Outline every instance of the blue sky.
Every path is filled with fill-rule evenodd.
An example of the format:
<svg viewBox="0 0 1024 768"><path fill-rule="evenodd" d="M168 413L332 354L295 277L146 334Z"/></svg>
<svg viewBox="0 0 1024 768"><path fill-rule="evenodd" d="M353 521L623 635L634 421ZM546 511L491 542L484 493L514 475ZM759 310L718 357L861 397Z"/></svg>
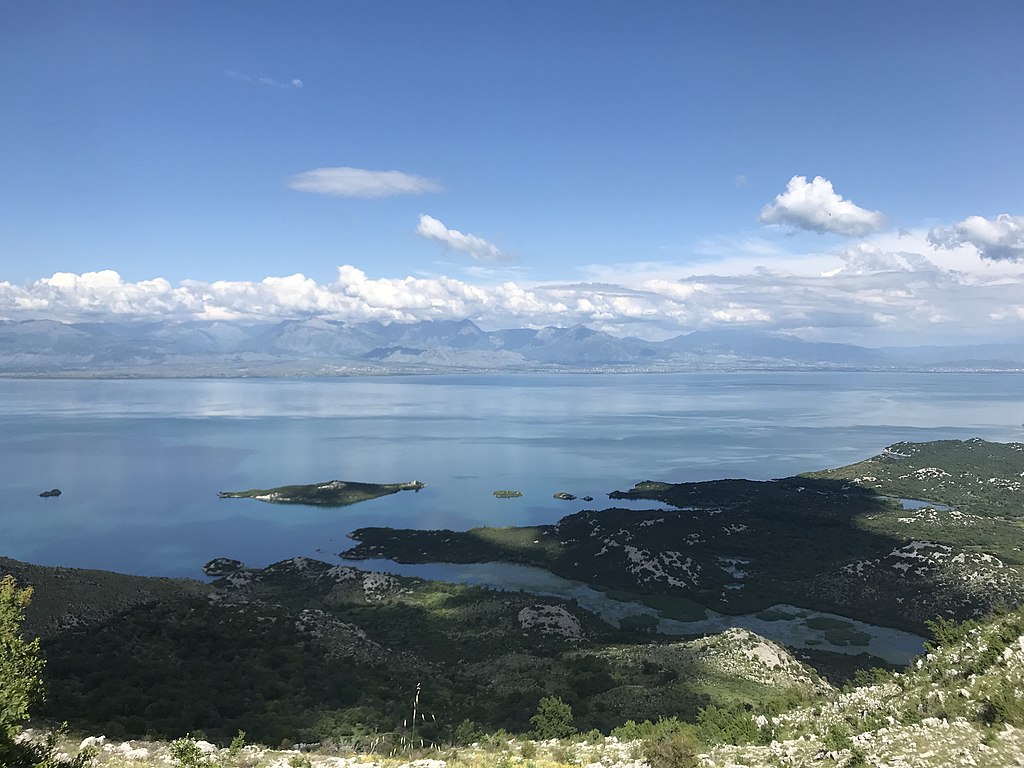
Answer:
<svg viewBox="0 0 1024 768"><path fill-rule="evenodd" d="M1 2L0 49L0 317L269 319L317 314L343 319L408 320L466 316L486 327L577 323L655 338L707 327L752 327L857 343L1020 339L1024 323L1024 71L1020 63L1024 8L1019 2L641 2L44 2Z"/></svg>

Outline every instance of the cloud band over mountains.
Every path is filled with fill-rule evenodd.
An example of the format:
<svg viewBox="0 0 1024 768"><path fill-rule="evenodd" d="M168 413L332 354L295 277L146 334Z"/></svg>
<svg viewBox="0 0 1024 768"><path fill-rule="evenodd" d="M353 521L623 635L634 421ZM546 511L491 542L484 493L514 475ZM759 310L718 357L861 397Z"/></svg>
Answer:
<svg viewBox="0 0 1024 768"><path fill-rule="evenodd" d="M988 339L1019 337L1024 329L1024 265L987 266L969 247L961 247L941 265L921 254L930 250L924 231L898 242L858 245L835 253L792 261L757 269L729 270L724 262L716 274L695 272L678 276L678 267L663 265L663 274L650 273L614 283L608 281L547 284L516 282L480 285L449 277L373 278L354 266L340 266L335 280L323 284L301 274L250 281L183 281L177 286L162 278L127 283L117 272L59 273L22 286L0 281L0 318L11 320L48 318L63 321L118 319L214 320L256 322L315 316L346 321L376 320L402 322L435 319L470 319L487 328L583 324L615 334L655 339L703 328L740 327L794 332L807 338L860 342L872 345L978 336Z"/></svg>

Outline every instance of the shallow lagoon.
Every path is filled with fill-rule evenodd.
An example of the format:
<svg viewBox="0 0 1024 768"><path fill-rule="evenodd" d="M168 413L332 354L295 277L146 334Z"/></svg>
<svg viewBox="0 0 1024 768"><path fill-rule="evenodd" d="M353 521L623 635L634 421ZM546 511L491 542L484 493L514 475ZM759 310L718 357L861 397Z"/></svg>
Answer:
<svg viewBox="0 0 1024 768"><path fill-rule="evenodd" d="M388 560L345 560L345 564L364 570L385 571L427 579L434 579L498 589L521 590L540 595L548 595L572 600L615 625L626 616L647 615L658 619L657 632L669 635L690 635L719 633L731 627L742 627L792 648L811 648L855 655L866 653L896 664L905 664L923 652L924 639L911 633L873 625L833 614L780 604L756 613L731 616L707 610L701 620L681 621L666 617L656 609L635 601L616 599L581 582L565 579L540 568L507 563L456 564L449 563L403 564ZM834 636L823 626L848 627L843 634L862 633L865 641L854 644L833 642Z"/></svg>
<svg viewBox="0 0 1024 768"><path fill-rule="evenodd" d="M233 557L257 566L300 554L330 560L347 545L346 533L363 525L462 529L483 524L512 525L550 522L579 509L611 506L604 494L645 479L680 481L740 477L764 479L858 461L899 440L981 437L993 440L1021 439L1022 377L1012 374L768 373L448 376L272 380L0 380L0 553L28 561L156 575L201 576L200 565L216 556ZM215 498L218 491L332 480L383 482L422 480L428 487L339 509L286 506ZM556 490L595 497L593 504L552 499ZM523 490L523 499L494 499L492 491L504 487ZM61 487L62 497L42 500L38 492Z"/></svg>

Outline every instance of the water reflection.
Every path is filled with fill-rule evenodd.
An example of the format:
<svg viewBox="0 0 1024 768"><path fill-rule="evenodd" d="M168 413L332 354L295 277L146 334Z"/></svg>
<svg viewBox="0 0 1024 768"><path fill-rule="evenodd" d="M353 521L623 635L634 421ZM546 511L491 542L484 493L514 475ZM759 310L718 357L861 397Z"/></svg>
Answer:
<svg viewBox="0 0 1024 768"><path fill-rule="evenodd" d="M384 559L342 560L347 565L368 571L385 571L402 575L509 591L520 591L572 600L614 625L626 616L647 615L658 619L658 632L670 635L718 634L732 627L741 627L792 648L812 648L853 655L866 653L896 664L905 664L923 652L924 639L908 632L873 625L833 614L780 604L758 613L732 616L706 610L704 620L685 622L663 617L659 611L639 602L614 599L584 583L562 578L544 569L507 563L454 564L450 563L404 564ZM847 638L862 632L864 639L856 644L836 643L831 640L837 636L824 627L842 627Z"/></svg>

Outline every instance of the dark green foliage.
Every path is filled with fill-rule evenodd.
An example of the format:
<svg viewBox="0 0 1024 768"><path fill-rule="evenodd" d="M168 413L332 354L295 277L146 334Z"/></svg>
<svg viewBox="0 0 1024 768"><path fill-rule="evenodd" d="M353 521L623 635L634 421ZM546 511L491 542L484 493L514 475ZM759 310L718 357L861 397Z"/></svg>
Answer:
<svg viewBox="0 0 1024 768"><path fill-rule="evenodd" d="M42 661L38 655L38 640L25 641L20 633L24 610L31 598L31 588L19 589L10 575L0 578L0 765L4 768L83 768L92 762L92 753L84 751L71 758L63 758L57 749L57 739L60 732L50 732L43 743L20 742L15 739L23 722L28 718L30 706L39 702L42 697Z"/></svg>
<svg viewBox="0 0 1024 768"><path fill-rule="evenodd" d="M536 712L530 719L533 735L539 739L556 739L567 738L577 732L573 722L572 708L558 697L548 696L540 700Z"/></svg>
<svg viewBox="0 0 1024 768"><path fill-rule="evenodd" d="M57 680L43 714L72 718L78 728L99 729L117 739L149 732L167 738L201 728L215 738L226 739L243 727L265 743L278 743L285 737L294 740L318 740L320 734L309 731L316 710L341 710L363 706L374 714L370 724L388 731L401 721L404 708L397 698L411 670L400 665L330 659L312 639L296 630L294 618L282 609L269 607L222 609L199 599L175 605L141 607L105 627L64 635L47 645L50 679ZM446 686L432 681L432 688L439 696Z"/></svg>
<svg viewBox="0 0 1024 768"><path fill-rule="evenodd" d="M40 676L43 665L38 656L38 640L26 641L20 636L20 626L23 619L24 609L31 597L31 589L19 589L12 576L5 576L0 581L0 742L8 742L16 735L22 722L27 719L29 707L42 697L42 682Z"/></svg>
<svg viewBox="0 0 1024 768"><path fill-rule="evenodd" d="M959 622L939 616L925 623L933 638L933 642L929 647L930 651L942 646L949 647L963 641L972 629L977 627L977 623L970 620Z"/></svg>
<svg viewBox="0 0 1024 768"><path fill-rule="evenodd" d="M638 614L622 617L619 621L619 625L621 629L634 632L646 634L655 634L658 624L658 619L654 616L647 614Z"/></svg>
<svg viewBox="0 0 1024 768"><path fill-rule="evenodd" d="M568 686L576 697L584 699L615 687L616 683L611 674L611 665L605 658L591 655L586 655L570 659L567 665L566 680Z"/></svg>
<svg viewBox="0 0 1024 768"><path fill-rule="evenodd" d="M892 671L878 667L873 667L865 669L859 669L855 672L849 687L866 687L880 685L893 681L893 675Z"/></svg>
<svg viewBox="0 0 1024 768"><path fill-rule="evenodd" d="M694 768L699 764L698 755L700 751L700 744L693 736L685 733L676 733L662 738L645 741L643 753L651 768Z"/></svg>
<svg viewBox="0 0 1024 768"><path fill-rule="evenodd" d="M233 736L229 746L228 753L229 759L234 759L238 756L245 745L246 733L240 729L234 738Z"/></svg>
<svg viewBox="0 0 1024 768"><path fill-rule="evenodd" d="M453 735L454 742L459 745L468 745L479 740L482 735L476 723L469 719L464 719L455 729Z"/></svg>
<svg viewBox="0 0 1024 768"><path fill-rule="evenodd" d="M1013 547L1019 539L1020 494L1011 487L1024 469L1024 454L1019 445L970 440L895 444L890 451L851 466L767 482L735 480L672 484L646 481L625 492L612 492L611 498L658 501L678 507L679 511L585 510L561 519L558 525L527 528L480 528L465 532L362 529L354 534L360 543L345 556L393 558L403 562L482 562L495 560L530 564L609 590L677 599L732 614L758 611L784 602L922 633L926 620L940 611L961 619L1002 604L1015 605L1024 597L1024 580L1005 570L996 586L984 593L944 576L940 568L894 571L884 559L915 537L951 547L948 555L990 553L1011 564L1024 564L1024 556ZM698 583L675 587L645 570L628 569L622 545L627 538L629 545L654 558L686 541L700 541L700 547L685 548L685 556L701 569ZM910 521L898 502L899 497L931 499L957 505L956 517L947 511L919 523ZM720 567L720 557L750 560L742 590L730 590L734 577ZM840 645L861 645L868 638L850 627L832 627L827 637ZM864 579L843 569L855 562L876 563ZM644 626L627 619L623 628L642 630ZM990 566L968 559L969 568ZM686 584L689 577L681 571L674 575ZM1007 483L989 483L991 477Z"/></svg>
<svg viewBox="0 0 1024 768"><path fill-rule="evenodd" d="M856 745L850 748L850 757L844 768L872 768L872 764L869 760L864 750Z"/></svg>
<svg viewBox="0 0 1024 768"><path fill-rule="evenodd" d="M691 726L674 717L663 717L654 722L648 720L638 723L632 720L626 721L623 725L612 730L611 734L622 741L653 740L664 739L673 736L690 732Z"/></svg>
<svg viewBox="0 0 1024 768"><path fill-rule="evenodd" d="M198 745L194 738L179 738L170 744L170 754L176 764L176 768L220 768L213 759L207 756Z"/></svg>
<svg viewBox="0 0 1024 768"><path fill-rule="evenodd" d="M712 705L699 710L696 731L701 741L708 743L745 744L762 742L764 736L754 721L754 714L749 708L742 705L736 705L729 707L720 707Z"/></svg>
<svg viewBox="0 0 1024 768"><path fill-rule="evenodd" d="M837 723L833 723L828 727L821 740L822 745L826 750L833 751L838 751L851 748L852 744L849 728L845 724Z"/></svg>

